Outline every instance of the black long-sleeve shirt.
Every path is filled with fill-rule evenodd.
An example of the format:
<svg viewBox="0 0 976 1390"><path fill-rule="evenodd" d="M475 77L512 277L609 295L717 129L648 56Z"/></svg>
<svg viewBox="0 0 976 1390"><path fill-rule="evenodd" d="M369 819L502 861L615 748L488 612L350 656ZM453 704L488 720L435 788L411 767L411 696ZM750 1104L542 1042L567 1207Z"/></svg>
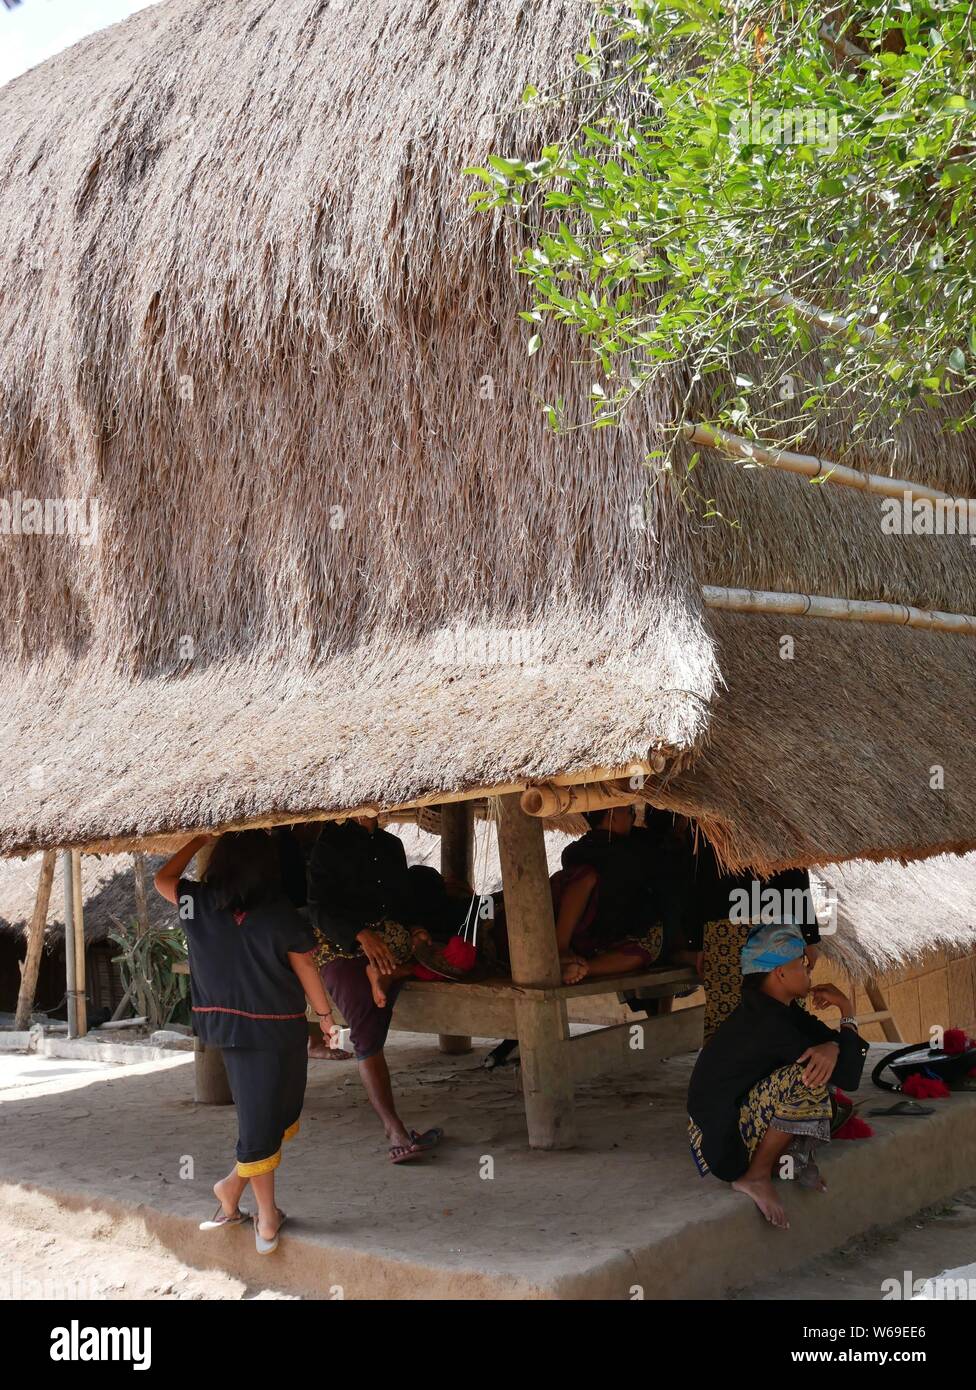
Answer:
<svg viewBox="0 0 976 1390"><path fill-rule="evenodd" d="M308 908L312 921L329 941L345 950L355 950L358 932L386 917L411 926L414 916L413 899L403 843L394 835L379 828L370 831L352 820L340 825L329 821L325 824L311 852L308 868Z"/></svg>
<svg viewBox="0 0 976 1390"><path fill-rule="evenodd" d="M748 1168L748 1154L739 1132L739 1109L751 1087L777 1069L795 1062L811 1045L832 1042L841 1048L830 1083L848 1090L859 1086L868 1045L853 1028L834 1030L796 1003L785 1005L760 990L747 990L735 1011L720 1026L698 1056L689 1085L688 1112L702 1132L702 1153L712 1172L723 1181L734 1181Z"/></svg>

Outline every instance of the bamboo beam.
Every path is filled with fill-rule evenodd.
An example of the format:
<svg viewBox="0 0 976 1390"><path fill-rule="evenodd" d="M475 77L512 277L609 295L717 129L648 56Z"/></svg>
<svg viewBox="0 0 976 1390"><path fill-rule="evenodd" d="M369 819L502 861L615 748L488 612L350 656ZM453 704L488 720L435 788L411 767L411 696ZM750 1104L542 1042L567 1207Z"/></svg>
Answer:
<svg viewBox="0 0 976 1390"><path fill-rule="evenodd" d="M52 885L56 862L56 851L48 850L43 853L33 913L29 930L25 959L23 964L18 994L14 1028L20 1031L29 1029L34 1005Z"/></svg>
<svg viewBox="0 0 976 1390"><path fill-rule="evenodd" d="M56 848L76 848L88 853L128 852L140 848L162 852L171 852L196 835L217 835L237 830L343 819L366 815L395 817L399 812L519 793L536 783L531 779L525 778L514 782L484 785L452 792L442 791L401 803L372 802L349 808L314 809L276 813L215 825L196 825L178 831L139 836L121 836L82 842L68 842ZM651 777L661 771L661 760L674 755L655 750L644 759L613 767L597 767L566 774L553 774L545 783L561 787L601 781L614 781L639 776ZM30 846L34 851L45 846Z"/></svg>
<svg viewBox="0 0 976 1390"><path fill-rule="evenodd" d="M957 635L976 636L976 616L921 610L910 606L876 601L850 600L836 597L770 592L703 586L702 592L706 607L719 610L831 619L903 626L948 632Z"/></svg>
<svg viewBox="0 0 976 1390"><path fill-rule="evenodd" d="M638 799L638 794L631 786L605 783L571 788L561 788L548 784L532 787L523 792L520 799L521 808L528 815L545 818L569 814L577 814L627 805Z"/></svg>
<svg viewBox="0 0 976 1390"><path fill-rule="evenodd" d="M907 493L911 500L958 501L949 494L922 484L868 473L823 459L817 456L800 454L758 444L715 427L700 423L688 423L682 427L685 437L692 442L735 457L746 458L763 465L886 497L903 500ZM966 500L976 516L976 500Z"/></svg>
<svg viewBox="0 0 976 1390"><path fill-rule="evenodd" d="M74 851L63 851L62 858L65 941L66 996L68 1031L69 1039L77 1037L76 952L76 939L74 929L74 901L72 875L72 858Z"/></svg>
<svg viewBox="0 0 976 1390"><path fill-rule="evenodd" d="M835 334L843 334L853 328L865 342L872 343L877 336L874 329L842 314L823 309L784 290L758 290L758 298L773 307L791 309L801 317L828 333Z"/></svg>

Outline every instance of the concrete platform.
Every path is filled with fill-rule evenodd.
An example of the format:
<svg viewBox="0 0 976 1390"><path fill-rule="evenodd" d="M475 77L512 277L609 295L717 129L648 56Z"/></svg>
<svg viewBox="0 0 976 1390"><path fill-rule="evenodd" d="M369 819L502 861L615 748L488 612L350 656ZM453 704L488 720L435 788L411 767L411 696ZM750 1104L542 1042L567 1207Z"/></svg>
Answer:
<svg viewBox="0 0 976 1390"><path fill-rule="evenodd" d="M223 1270L246 1282L317 1298L665 1299L724 1296L837 1247L871 1227L896 1221L976 1182L976 1094L935 1102L936 1114L924 1120L874 1120L875 1139L836 1144L824 1154L825 1196L783 1186L793 1228L786 1234L768 1228L748 1202L714 1179L699 1179L686 1145L684 1097L693 1057L648 1062L647 1073L623 1082L595 1079L578 1087L579 1149L549 1154L528 1150L515 1069L484 1072L479 1065L487 1044L469 1056L443 1057L426 1037L400 1034L389 1049L405 1122L418 1129L441 1124L449 1135L435 1157L394 1168L351 1063L313 1062L301 1136L288 1147L280 1172L279 1201L291 1218L279 1251L271 1260L257 1257L249 1228L204 1235L196 1227L212 1211L211 1183L231 1165L235 1130L233 1108L196 1107L192 1099L192 1061L183 1056L135 1067L100 1067L50 1080L28 1076L31 1058L18 1058L22 1083L0 1089L0 1210L27 1212L40 1231L94 1230L104 1241L173 1252L191 1268ZM886 1104L884 1094L866 1087L870 1104Z"/></svg>

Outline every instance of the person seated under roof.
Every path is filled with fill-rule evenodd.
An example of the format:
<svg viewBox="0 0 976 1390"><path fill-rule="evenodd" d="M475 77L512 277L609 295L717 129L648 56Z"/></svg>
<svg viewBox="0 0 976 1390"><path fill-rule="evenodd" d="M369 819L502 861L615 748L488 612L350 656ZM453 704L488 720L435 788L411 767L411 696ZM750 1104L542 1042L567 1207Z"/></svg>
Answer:
<svg viewBox="0 0 976 1390"><path fill-rule="evenodd" d="M859 1035L851 1001L831 983L812 988L804 938L797 926L759 926L749 936L741 953L742 1000L702 1049L693 1071L688 1092L689 1131L692 1153L702 1177L710 1172L750 1198L773 1227L788 1229L785 1210L773 1186L774 1172L821 1192L826 1188L814 1161L814 1145L830 1139L831 1107L828 1084L854 1090L859 1085L868 1045ZM839 1029L834 1031L799 1004L810 992L816 1008L838 1007L841 1015Z"/></svg>
<svg viewBox="0 0 976 1390"><path fill-rule="evenodd" d="M562 856L563 871L553 877L557 940L565 983L574 984L589 976L622 974L652 967L664 955L665 941L660 897L656 889L654 867L646 832L634 830L635 808L631 805L586 813L590 831L566 847Z"/></svg>
<svg viewBox="0 0 976 1390"><path fill-rule="evenodd" d="M356 816L342 822L326 822L310 853L308 863L308 909L318 944L314 954L325 988L346 1021L366 1092L390 1142L390 1160L398 1164L421 1156L440 1140L443 1131L434 1128L421 1135L405 1127L397 1111L384 1051L395 1000L404 978L413 972L413 950L418 941L430 941L429 933L415 925L415 901L402 840L379 827L376 816ZM314 1047L309 1055L320 1055Z"/></svg>

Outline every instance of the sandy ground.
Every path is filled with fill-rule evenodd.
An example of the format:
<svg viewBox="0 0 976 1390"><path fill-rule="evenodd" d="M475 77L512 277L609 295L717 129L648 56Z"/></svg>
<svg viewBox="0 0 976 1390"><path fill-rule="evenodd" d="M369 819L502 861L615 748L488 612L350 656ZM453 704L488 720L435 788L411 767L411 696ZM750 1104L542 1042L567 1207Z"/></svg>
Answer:
<svg viewBox="0 0 976 1390"><path fill-rule="evenodd" d="M540 1278L567 1277L586 1260L621 1260L621 1297L634 1276L627 1255L647 1226L656 1239L682 1241L689 1222L709 1224L744 1249L740 1299L881 1298L881 1280L906 1270L921 1279L976 1260L976 1188L907 1222L803 1262L799 1271L752 1284L755 1234L749 1212L723 1185L695 1176L683 1135L683 1096L691 1059L675 1059L632 1081L587 1083L579 1092L580 1147L560 1156L526 1149L515 1070L486 1073L478 1065L485 1049L464 1057L441 1056L428 1038L397 1034L390 1053L405 1119L418 1128L445 1122L451 1139L432 1161L392 1168L352 1064L318 1063L312 1070L302 1133L281 1169L280 1199L305 1250L300 1270L295 1241L270 1261L257 1259L246 1229L200 1238L191 1224L211 1214L210 1183L229 1166L234 1134L233 1109L193 1105L191 1056L133 1066L0 1054L0 1233L6 1257L0 1275L0 1297L245 1299L295 1296L311 1269L318 1297L332 1297L338 1259L355 1297L404 1296L404 1280L413 1281L415 1298L432 1277L469 1297L492 1296L478 1280L507 1279L511 1297L537 1297ZM805 1194L796 1200L798 1220L821 1198ZM377 1259L400 1262L395 1273L375 1275ZM493 1181L483 1181L484 1159L494 1160ZM647 1295L669 1297L666 1285Z"/></svg>

